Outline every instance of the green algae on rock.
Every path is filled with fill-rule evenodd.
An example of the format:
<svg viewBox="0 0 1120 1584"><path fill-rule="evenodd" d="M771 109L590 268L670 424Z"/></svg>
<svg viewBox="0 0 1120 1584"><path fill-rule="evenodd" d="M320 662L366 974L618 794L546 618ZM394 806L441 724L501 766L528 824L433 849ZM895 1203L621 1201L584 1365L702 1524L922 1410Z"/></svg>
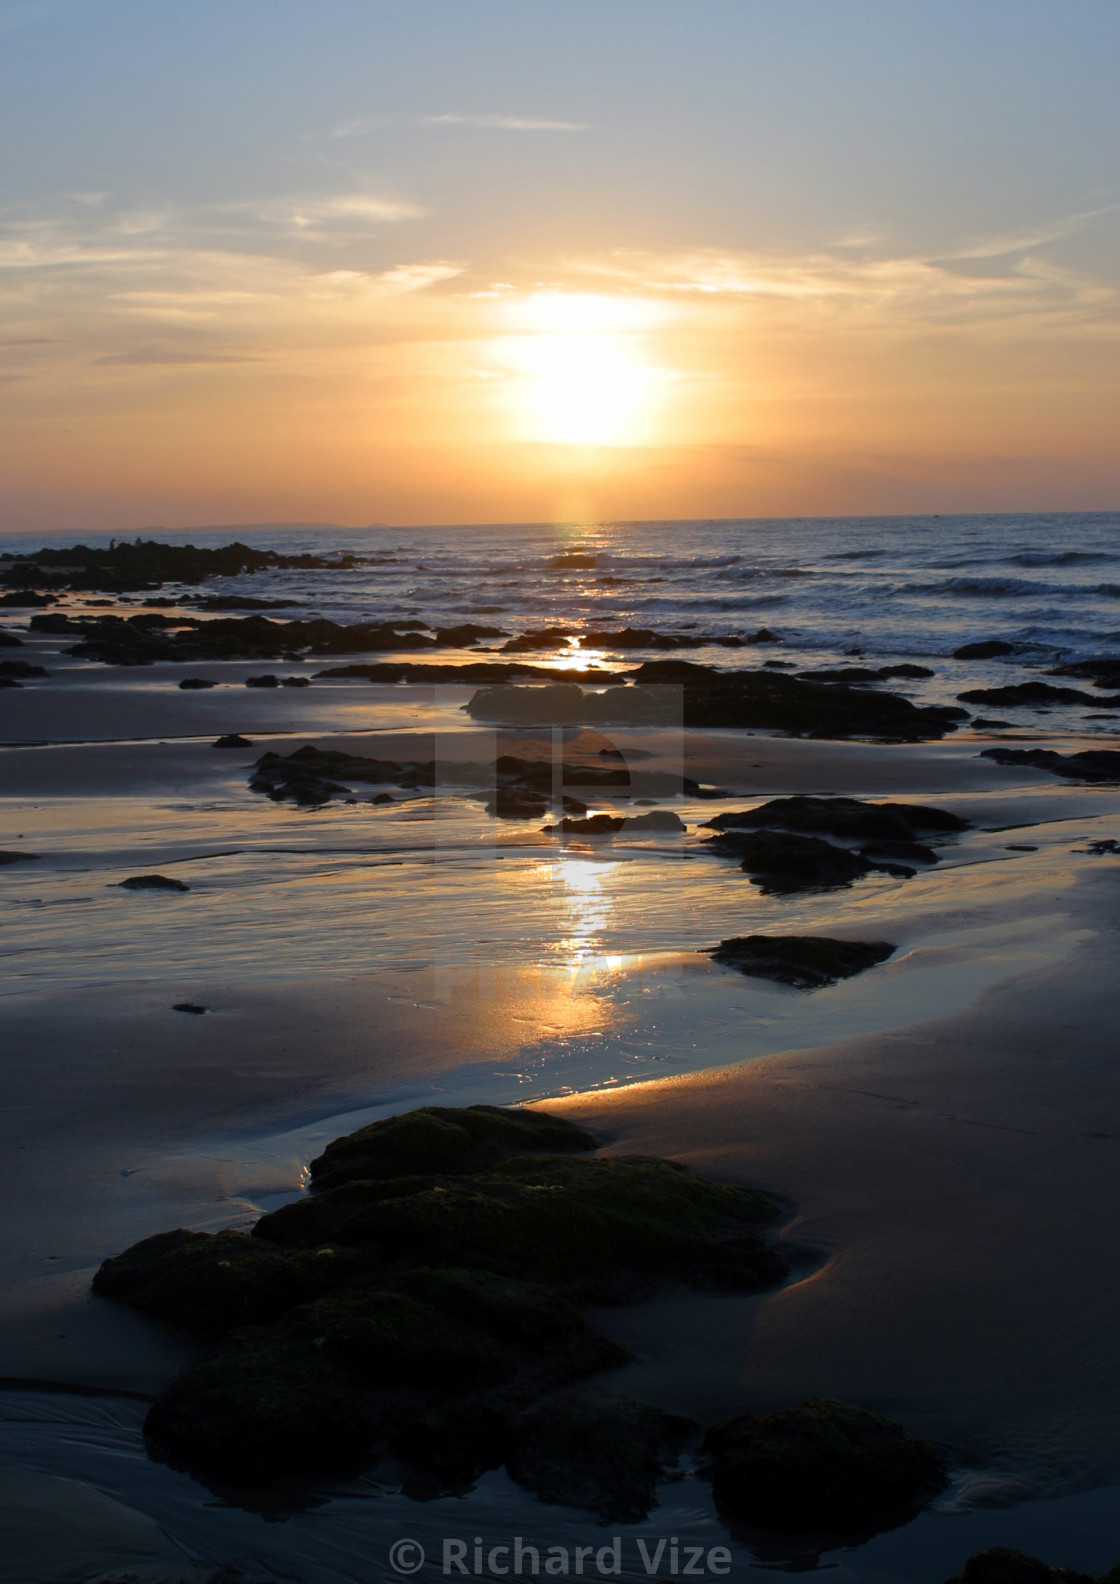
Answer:
<svg viewBox="0 0 1120 1584"><path fill-rule="evenodd" d="M709 1459L713 1493L720 1512L773 1530L791 1533L852 1532L883 1526L895 1517L915 1512L946 1485L948 1462L941 1450L908 1433L901 1425L865 1410L827 1398L817 1398L773 1414L738 1414L707 1429L702 1448Z"/></svg>
<svg viewBox="0 0 1120 1584"><path fill-rule="evenodd" d="M434 1173L460 1173L481 1170L514 1153L592 1151L598 1146L590 1133L567 1120L532 1111L518 1111L483 1105L463 1108L426 1107L376 1122L332 1142L310 1165L311 1177L317 1188L331 1187L350 1180Z"/></svg>
<svg viewBox="0 0 1120 1584"><path fill-rule="evenodd" d="M508 1470L512 1478L546 1501L594 1511L606 1522L639 1522L656 1502L656 1487L696 1426L689 1419L595 1389L567 1393L526 1414L514 1426Z"/></svg>
<svg viewBox="0 0 1120 1584"><path fill-rule="evenodd" d="M547 1113L481 1107L425 1109L376 1123L330 1145L312 1165L313 1192L241 1232L160 1234L103 1263L93 1289L220 1344L212 1356L177 1377L152 1407L145 1427L161 1456L248 1486L282 1475L323 1471L388 1453L404 1458L431 1492L468 1481L507 1460L518 1445L530 1465L525 1418L546 1395L627 1361L626 1349L591 1329L577 1305L593 1299L622 1303L644 1295L659 1281L684 1281L715 1289L755 1291L781 1283L790 1268L787 1255L769 1239L783 1212L769 1195L744 1187L707 1181L670 1162L640 1156L589 1160L596 1141L580 1127ZM595 1414L621 1414L616 1438L654 1409L598 1406ZM640 1488L627 1473L628 1503L652 1488L649 1458ZM595 1497L594 1510L621 1510L617 1493Z"/></svg>

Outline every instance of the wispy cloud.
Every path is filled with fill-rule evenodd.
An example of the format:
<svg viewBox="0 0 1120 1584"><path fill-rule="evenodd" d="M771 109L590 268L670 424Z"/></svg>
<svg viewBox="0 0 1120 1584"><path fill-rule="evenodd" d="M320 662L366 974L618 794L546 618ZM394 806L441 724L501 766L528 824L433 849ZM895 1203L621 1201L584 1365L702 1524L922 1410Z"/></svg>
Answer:
<svg viewBox="0 0 1120 1584"><path fill-rule="evenodd" d="M953 248L937 256L946 260L963 260L1005 257L1015 253L1024 252L1071 235L1083 229L1094 220L1120 213L1120 203L1112 203L1101 207L1090 209L1021 229L1015 232L978 239Z"/></svg>
<svg viewBox="0 0 1120 1584"><path fill-rule="evenodd" d="M337 139L347 139L370 134L389 125L449 126L512 132L550 132L569 133L590 130L586 124L564 120L524 116L492 114L444 113L419 117L399 117L383 115L373 115L351 118L336 125L332 130L332 136Z"/></svg>
<svg viewBox="0 0 1120 1584"><path fill-rule="evenodd" d="M260 354L236 352L178 350L153 346L147 346L124 352L93 358L94 366L108 366L215 365L261 361Z"/></svg>
<svg viewBox="0 0 1120 1584"><path fill-rule="evenodd" d="M499 115L459 114L449 113L422 118L426 125L451 125L498 130L532 132L538 131L559 132L581 132L589 129L585 124L559 120Z"/></svg>

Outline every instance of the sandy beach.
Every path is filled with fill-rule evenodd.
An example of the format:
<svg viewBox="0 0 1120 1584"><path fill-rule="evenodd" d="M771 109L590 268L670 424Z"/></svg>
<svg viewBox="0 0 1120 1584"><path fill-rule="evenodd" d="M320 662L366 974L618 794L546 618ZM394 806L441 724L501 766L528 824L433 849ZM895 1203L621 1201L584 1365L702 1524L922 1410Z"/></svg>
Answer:
<svg viewBox="0 0 1120 1584"><path fill-rule="evenodd" d="M842 1578L939 1581L967 1534L1019 1535L1049 1521L1068 1560L1107 1564L1106 1495L1120 1456L1112 1321L1120 1292L1103 1249L1119 1185L1114 972L1120 869L1087 845L1117 835L1120 794L982 760L983 735L894 746L693 730L669 740L621 730L611 738L647 772L667 768L725 791L733 808L796 792L929 802L971 822L933 868L908 881L874 874L848 890L769 898L698 845L720 800L675 799L686 834L557 842L532 821L495 821L461 793L417 791L383 809L337 802L311 812L251 795L246 780L260 752L315 747L461 767L507 751L550 755L555 733L502 734L463 723L458 691L407 689L399 725L378 690L334 685L264 700L223 689L169 697L170 678L97 670L22 695L1 755L6 849L38 854L3 873L7 922L2 1151L8 1211L0 1333L8 1385L1 1455L49 1508L53 1479L85 1479L105 1493L90 1405L106 1404L127 1452L112 1499L154 1517L205 1564L276 1565L255 1528L200 1529L202 1488L143 1459L137 1408L199 1351L180 1335L87 1294L99 1260L166 1226L239 1227L303 1192L305 1161L338 1133L416 1103L532 1102L586 1122L613 1152L665 1155L709 1176L764 1185L797 1206L784 1236L812 1250L812 1272L762 1298L667 1297L595 1317L638 1356L616 1379L619 1390L700 1420L827 1393L873 1408L954 1449L958 1474L934 1513L846 1558ZM873 973L809 995L717 967L703 953L722 937L771 927L892 942L893 959ZM323 1490L332 1510L347 1506L352 1545L383 1531L404 1498ZM504 1475L484 1476L473 1522L534 1522ZM145 1547L108 1508L81 1512L119 1566L135 1567ZM68 1577L25 1529L12 1580ZM128 895L119 879L151 871L182 878L189 895ZM252 749L216 752L214 734L252 728ZM712 1524L697 1480L690 1523ZM1069 753L1085 741L1067 732L1046 741ZM181 1000L207 1007L201 1018L171 1010ZM50 1426L70 1423L65 1455Z"/></svg>

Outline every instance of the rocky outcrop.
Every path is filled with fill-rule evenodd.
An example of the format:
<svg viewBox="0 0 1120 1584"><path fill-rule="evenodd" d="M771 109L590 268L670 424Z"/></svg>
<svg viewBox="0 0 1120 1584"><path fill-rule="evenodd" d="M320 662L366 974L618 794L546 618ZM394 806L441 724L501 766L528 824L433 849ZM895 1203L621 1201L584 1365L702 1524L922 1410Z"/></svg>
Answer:
<svg viewBox="0 0 1120 1584"><path fill-rule="evenodd" d="M1021 750L994 748L981 751L980 757L990 759L1003 766L1027 766L1051 772L1065 778L1091 783L1120 783L1120 750L1088 750L1064 756L1052 750Z"/></svg>
<svg viewBox="0 0 1120 1584"><path fill-rule="evenodd" d="M130 877L118 883L118 887L132 891L156 891L187 892L191 888L182 881L157 874Z"/></svg>
<svg viewBox="0 0 1120 1584"><path fill-rule="evenodd" d="M528 726L560 724L651 725L760 729L825 738L864 737L908 742L941 737L968 713L951 707L918 707L896 694L830 682L809 681L763 668L753 671L722 671L685 661L650 661L628 674L632 686L611 686L602 692L587 692L572 683L540 687L498 686L479 690L466 707L475 719Z"/></svg>
<svg viewBox="0 0 1120 1584"><path fill-rule="evenodd" d="M747 1520L767 1529L788 1532L873 1532L912 1515L947 1483L948 1460L940 1450L908 1433L901 1425L863 1409L819 1397L790 1409L764 1415L740 1414L710 1427L704 1439L717 1507L724 1517Z"/></svg>
<svg viewBox="0 0 1120 1584"><path fill-rule="evenodd" d="M506 1462L514 1476L547 1499L571 1502L606 1516L640 1518L655 1499L655 1483L690 1428L686 1421L604 1394L554 1396L562 1388L626 1361L626 1350L591 1329L579 1308L584 1300L627 1301L666 1281L737 1291L764 1290L785 1278L789 1259L771 1237L783 1214L772 1198L749 1188L706 1181L669 1162L645 1157L589 1158L596 1142L576 1125L541 1112L432 1108L380 1121L330 1145L311 1166L314 1193L259 1220L251 1233L174 1231L148 1238L100 1267L93 1290L208 1340L216 1351L173 1381L150 1409L145 1429L155 1451L204 1473L251 1486L281 1475L346 1467L357 1459L390 1453L412 1467L406 1486L433 1494Z"/></svg>
<svg viewBox="0 0 1120 1584"><path fill-rule="evenodd" d="M856 942L825 937L753 935L726 939L709 952L714 962L737 970L746 976L767 978L799 989L815 989L833 985L841 979L855 976L893 956L895 946L882 942Z"/></svg>
<svg viewBox="0 0 1120 1584"><path fill-rule="evenodd" d="M1085 705L1098 708L1120 707L1120 698L1096 698L1081 690L1065 687L1057 687L1037 681L992 688L971 689L957 696L964 703L1002 706L1039 707L1054 705Z"/></svg>

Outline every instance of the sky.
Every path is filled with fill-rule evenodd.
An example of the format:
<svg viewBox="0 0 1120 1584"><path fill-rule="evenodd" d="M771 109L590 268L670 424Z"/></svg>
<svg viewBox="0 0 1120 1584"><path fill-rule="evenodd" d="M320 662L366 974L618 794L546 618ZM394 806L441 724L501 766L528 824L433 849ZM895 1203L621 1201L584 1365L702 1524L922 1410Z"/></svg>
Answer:
<svg viewBox="0 0 1120 1584"><path fill-rule="evenodd" d="M307 0L0 0L0 531L119 530L260 521L427 523L1120 508L1120 5L1114 0Z"/></svg>

